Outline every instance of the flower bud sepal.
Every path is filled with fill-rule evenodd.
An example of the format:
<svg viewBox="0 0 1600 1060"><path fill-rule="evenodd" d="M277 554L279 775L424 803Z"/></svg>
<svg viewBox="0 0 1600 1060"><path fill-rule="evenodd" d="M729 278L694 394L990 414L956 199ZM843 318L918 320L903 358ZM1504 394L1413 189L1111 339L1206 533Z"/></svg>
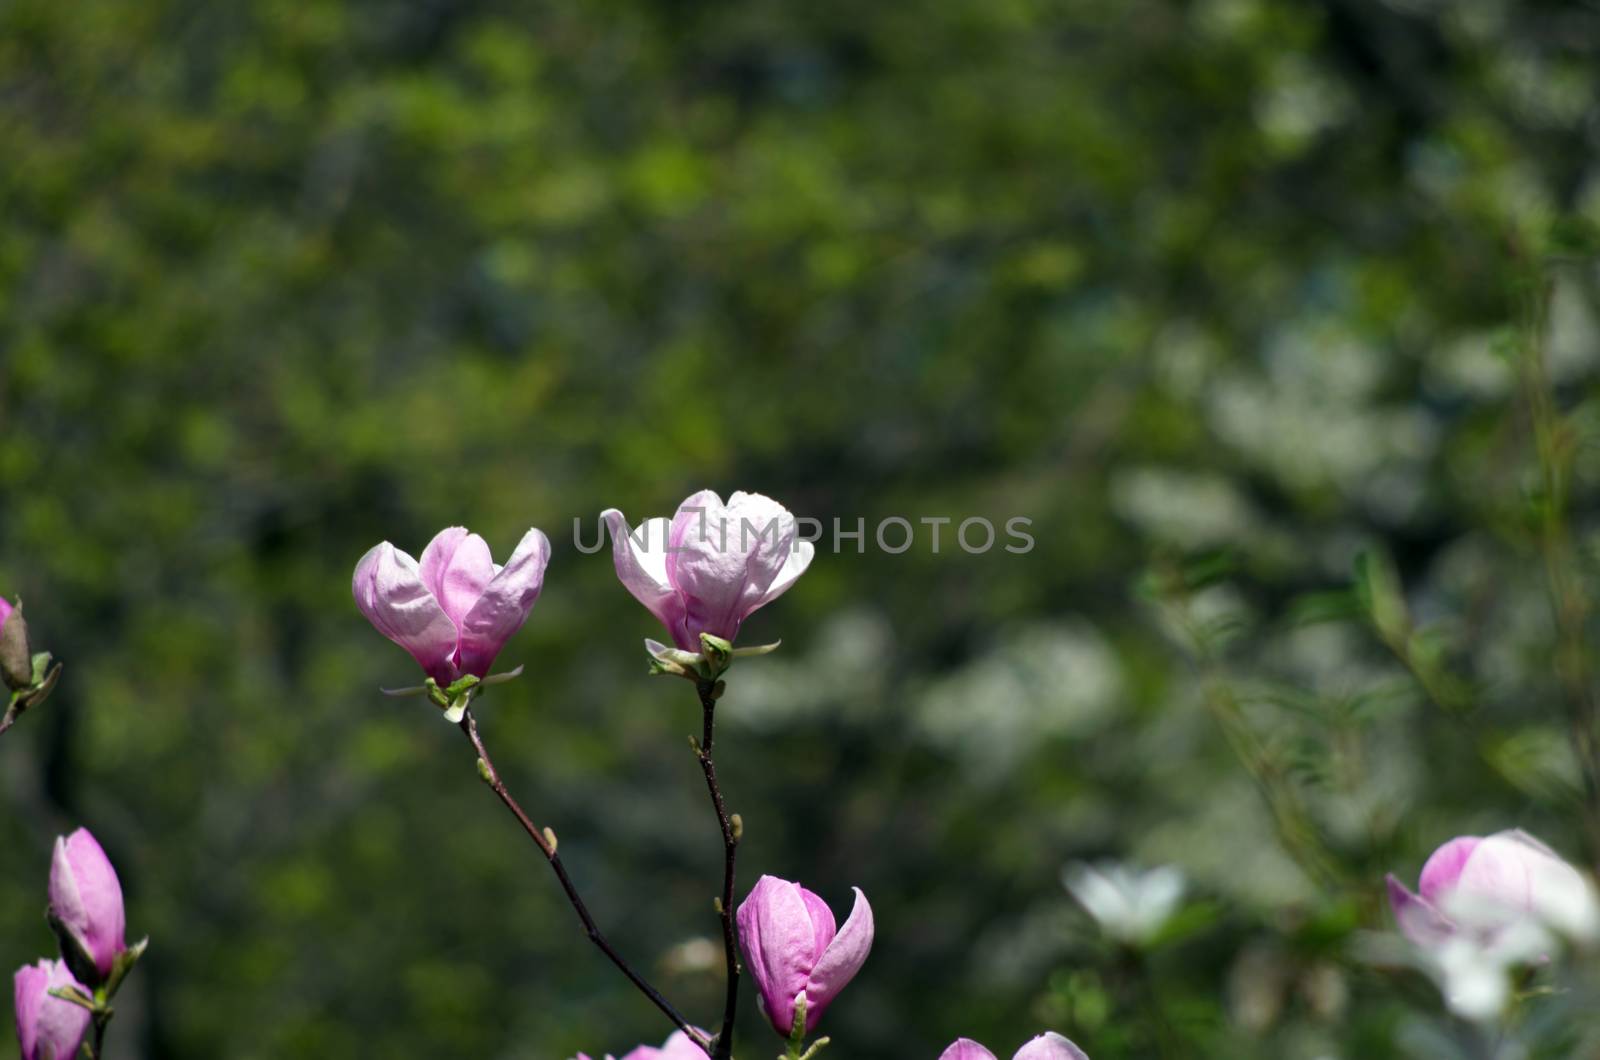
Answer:
<svg viewBox="0 0 1600 1060"><path fill-rule="evenodd" d="M62 992L51 991L57 996L95 1010L103 1009L120 988L123 981L146 951L149 941L147 937L117 953L109 973L102 975L93 957L65 925L53 914L47 913L47 921L57 937L62 960L77 981L94 989L94 996L68 997L64 992L74 988L61 988Z"/></svg>
<svg viewBox="0 0 1600 1060"><path fill-rule="evenodd" d="M794 1023L788 1040L786 1052L777 1060L811 1060L830 1043L831 1039L825 1036L814 1041L809 1048L803 1048L806 1030L807 1012L807 1001L803 991L796 998Z"/></svg>
<svg viewBox="0 0 1600 1060"><path fill-rule="evenodd" d="M27 624L24 618L21 600L13 607L9 605L0 610L0 677L9 689L16 691L27 688L34 683L35 670L30 652Z"/></svg>
<svg viewBox="0 0 1600 1060"><path fill-rule="evenodd" d="M697 683L713 683L730 668L734 659L769 654L778 648L782 642L737 649L726 639L702 632L701 637L702 651L692 652L668 646L652 639L644 640L649 660L650 674L679 676Z"/></svg>
<svg viewBox="0 0 1600 1060"><path fill-rule="evenodd" d="M448 686L441 687L434 678L429 677L423 685L394 689L379 688L384 695L399 698L425 695L444 712L445 719L452 724L459 724L472 700L485 687L509 682L522 674L524 666L520 665L513 670L486 676L482 678L469 674L462 676Z"/></svg>
<svg viewBox="0 0 1600 1060"><path fill-rule="evenodd" d="M28 683L12 690L5 711L0 717L0 732L4 732L26 711L41 704L50 694L58 681L63 665L57 661L52 667L53 657L50 652L40 652L32 655L30 679ZM13 612L13 622L19 617Z"/></svg>
<svg viewBox="0 0 1600 1060"><path fill-rule="evenodd" d="M149 940L148 936L122 950L115 959L112 970L103 988L107 1001L115 995L125 979L148 948Z"/></svg>
<svg viewBox="0 0 1600 1060"><path fill-rule="evenodd" d="M96 1030L93 1047L87 1040L82 1043L83 1054L91 1060L99 1060L98 1045L107 1025L115 1013L111 1001L126 976L147 949L150 940L146 937L117 955L110 975L89 994L76 984L50 989L50 996L85 1009L90 1013ZM70 968L71 958L66 957Z"/></svg>
<svg viewBox="0 0 1600 1060"><path fill-rule="evenodd" d="M445 720L452 724L460 724L481 680L474 675L469 674L461 677L443 689L431 676L426 683L427 693L431 701L443 710Z"/></svg>
<svg viewBox="0 0 1600 1060"><path fill-rule="evenodd" d="M49 989L47 993L51 996L93 1012L98 1009L98 1002L76 986L67 986Z"/></svg>
<svg viewBox="0 0 1600 1060"><path fill-rule="evenodd" d="M50 927L57 938L62 959L73 976L78 982L97 989L109 980L109 976L102 974L93 956L67 926L52 912L47 911L46 917Z"/></svg>

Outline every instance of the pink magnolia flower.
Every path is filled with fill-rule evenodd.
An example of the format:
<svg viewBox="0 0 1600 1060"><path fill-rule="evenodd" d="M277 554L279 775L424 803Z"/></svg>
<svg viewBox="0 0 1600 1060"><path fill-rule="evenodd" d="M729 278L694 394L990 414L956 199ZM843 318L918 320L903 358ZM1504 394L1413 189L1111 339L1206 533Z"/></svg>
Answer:
<svg viewBox="0 0 1600 1060"><path fill-rule="evenodd" d="M68 837L58 837L55 844L49 883L49 907L51 915L64 927L103 977L109 976L118 955L125 950L125 916L122 891L115 869L88 829L80 828Z"/></svg>
<svg viewBox="0 0 1600 1060"><path fill-rule="evenodd" d="M745 618L786 591L807 568L815 553L811 542L797 541L796 520L786 508L763 495L734 492L725 506L716 492L703 490L685 499L672 518L650 518L631 531L622 512L612 508L603 513L612 540L615 569L624 586L666 626L675 644L682 650L699 651L702 631L733 642Z"/></svg>
<svg viewBox="0 0 1600 1060"><path fill-rule="evenodd" d="M1014 1055L1013 1060L1089 1060L1086 1054L1067 1038L1054 1032L1047 1032L1024 1044ZM995 1055L980 1044L969 1039L961 1038L951 1044L941 1055L939 1060L996 1060Z"/></svg>
<svg viewBox="0 0 1600 1060"><path fill-rule="evenodd" d="M440 531L423 551L420 562L386 541L369 550L356 565L352 587L357 606L378 631L408 651L431 677L444 687L466 674L486 676L500 650L525 621L540 592L550 553L549 541L539 529L528 530L504 567L494 564L485 540L459 526Z"/></svg>
<svg viewBox="0 0 1600 1060"><path fill-rule="evenodd" d="M0 632L3 632L6 621L10 616L15 608L4 597L0 597Z"/></svg>
<svg viewBox="0 0 1600 1060"><path fill-rule="evenodd" d="M640 1045L625 1055L621 1060L703 1060L708 1054L686 1034L680 1030L673 1033L660 1048L644 1045ZM591 1060L586 1054L579 1053L576 1060ZM606 1060L614 1060L611 1055L607 1053Z"/></svg>
<svg viewBox="0 0 1600 1060"><path fill-rule="evenodd" d="M1487 837L1465 836L1454 838L1437 849L1424 864L1417 893L1413 893L1391 874L1386 878L1392 908L1400 928L1413 942L1426 947L1438 946L1463 930L1485 939L1506 928L1530 921L1577 938L1593 937L1600 928L1600 911L1588 880L1541 842L1521 830L1507 830Z"/></svg>
<svg viewBox="0 0 1600 1060"><path fill-rule="evenodd" d="M761 995L763 1011L781 1038L791 1037L798 998L806 999L806 1032L812 1031L826 1008L861 968L870 950L874 934L873 911L859 888L855 888L855 905L842 928L837 928L833 913L819 896L797 884L764 874L737 911L738 929L748 968Z"/></svg>
<svg viewBox="0 0 1600 1060"><path fill-rule="evenodd" d="M90 1025L91 1013L82 1007L49 995L49 990L74 986L84 989L72 976L63 961L41 961L35 965L22 967L14 974L14 1006L17 1031L23 1060L73 1060Z"/></svg>

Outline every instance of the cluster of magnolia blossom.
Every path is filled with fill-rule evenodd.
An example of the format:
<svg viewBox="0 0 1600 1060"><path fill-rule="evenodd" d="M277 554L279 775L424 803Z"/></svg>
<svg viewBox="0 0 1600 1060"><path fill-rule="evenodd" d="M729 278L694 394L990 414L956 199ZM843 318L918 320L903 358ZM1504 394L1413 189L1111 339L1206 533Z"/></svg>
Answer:
<svg viewBox="0 0 1600 1060"><path fill-rule="evenodd" d="M726 687L721 676L735 657L765 653L777 645L735 649L734 641L748 616L786 591L808 567L815 553L811 543L798 539L795 519L785 507L761 495L735 492L725 504L712 490L687 497L671 518L652 518L633 528L615 508L602 513L612 539L614 567L622 583L667 629L672 646L646 639L653 672L685 677L697 683L706 712L705 736L694 747L703 764L728 846L727 887L733 886L733 851L743 827L724 810L709 754L714 706ZM457 526L438 533L417 559L383 541L357 562L352 586L356 604L377 630L409 652L428 677L425 686L407 691L426 694L483 749L469 713L471 701L485 686L516 674L492 675L490 669L509 638L522 626L542 590L551 547L544 533L530 528L503 566L496 564L483 538ZM814 1055L826 1037L801 1050L826 1010L863 966L875 938L872 908L858 887L852 910L841 927L823 898L799 884L764 874L731 917L719 902L729 943L728 976L732 992L740 970L733 949L735 939L759 993L762 1012L796 1059ZM638 1046L626 1060L730 1055L734 991L718 1035L682 1023L662 1047ZM1016 1060L1084 1060L1084 1054L1060 1035L1046 1034L1019 1050ZM484 756L479 768L556 866L555 833L534 831ZM962 1038L945 1051L946 1060L993 1059L982 1047ZM643 987L670 1014L670 1006Z"/></svg>
<svg viewBox="0 0 1600 1060"><path fill-rule="evenodd" d="M110 1001L145 947L143 941L130 948L125 943L125 918L122 890L114 868L91 832L82 828L56 841L50 872L48 918L58 937L61 957L18 969L14 977L14 1003L17 1031L24 1060L68 1060L82 1048L89 1057L98 1058L105 1026L111 1015Z"/></svg>

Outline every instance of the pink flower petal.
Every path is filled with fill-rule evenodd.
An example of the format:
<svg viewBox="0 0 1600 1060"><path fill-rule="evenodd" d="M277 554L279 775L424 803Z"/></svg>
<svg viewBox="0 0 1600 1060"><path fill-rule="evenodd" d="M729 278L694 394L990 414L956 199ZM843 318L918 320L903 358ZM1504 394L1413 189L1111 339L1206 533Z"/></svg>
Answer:
<svg viewBox="0 0 1600 1060"><path fill-rule="evenodd" d="M1089 1060L1086 1054L1067 1038L1055 1032L1046 1032L1022 1046L1014 1055L1013 1060Z"/></svg>
<svg viewBox="0 0 1600 1060"><path fill-rule="evenodd" d="M698 652L700 643L688 640L683 621L684 611L680 596L668 580L667 571L672 522L664 518L649 519L637 527L630 528L621 512L609 508L602 516L611 536L615 570L624 587L662 622L679 648Z"/></svg>
<svg viewBox="0 0 1600 1060"><path fill-rule="evenodd" d="M1392 910L1402 932L1414 943L1420 946L1432 946L1444 941L1454 933L1455 927L1447 917L1425 898L1411 892L1392 873L1385 878Z"/></svg>
<svg viewBox="0 0 1600 1060"><path fill-rule="evenodd" d="M860 888L854 888L855 900L852 912L811 970L806 987L807 999L807 1030L812 1029L824 1010L860 970L870 951L874 935L874 921L871 908Z"/></svg>
<svg viewBox="0 0 1600 1060"><path fill-rule="evenodd" d="M462 527L450 527L438 533L423 551L419 564L420 577L446 614L459 627L495 575L490 549L484 539Z"/></svg>
<svg viewBox="0 0 1600 1060"><path fill-rule="evenodd" d="M521 628L540 594L551 550L549 540L541 530L530 528L506 564L489 581L460 623L461 635L459 664L461 672L485 676L505 643Z"/></svg>
<svg viewBox="0 0 1600 1060"><path fill-rule="evenodd" d="M764 1011L775 1031L787 1039L793 1024L795 1000L807 986L807 976L815 961L815 928L798 884L764 874L737 911L739 934L745 953L747 968L761 995Z"/></svg>
<svg viewBox="0 0 1600 1060"><path fill-rule="evenodd" d="M1440 902L1442 894L1455 886L1468 859L1481 841L1477 836L1461 836L1446 842L1431 855L1423 867L1419 882L1419 891L1423 897L1436 904Z"/></svg>
<svg viewBox="0 0 1600 1060"><path fill-rule="evenodd" d="M416 560L385 542L368 551L356 565L352 587L357 606L378 631L408 651L427 673L441 684L449 684L458 676L455 661L458 639L457 628L422 581Z"/></svg>

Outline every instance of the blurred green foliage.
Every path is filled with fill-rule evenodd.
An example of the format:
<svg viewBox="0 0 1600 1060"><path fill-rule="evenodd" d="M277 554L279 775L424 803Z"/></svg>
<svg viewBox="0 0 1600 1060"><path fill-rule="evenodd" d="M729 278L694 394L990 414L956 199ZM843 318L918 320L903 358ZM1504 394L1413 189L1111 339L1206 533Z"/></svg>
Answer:
<svg viewBox="0 0 1600 1060"><path fill-rule="evenodd" d="M1095 1058L1448 1056L1451 1026L1426 981L1352 957L1361 930L1383 930L1382 872L1409 877L1448 835L1522 825L1592 865L1566 717L1593 695L1584 605L1555 622L1547 570L1586 585L1600 544L1600 315L1594 259L1600 222L1600 10L1552 0L917 0L896 4L253 0L233 3L12 0L0 15L0 590L25 598L36 641L68 663L55 698L0 743L0 956L19 965L50 946L40 912L52 835L88 823L122 870L133 929L154 939L111 1030L116 1056L568 1057L661 1040L668 1028L589 947L538 857L475 779L469 749L421 702L380 698L414 672L354 611L347 584L355 559L381 538L416 553L438 527L466 522L503 554L530 523L556 542L544 598L502 658L529 673L483 701L483 725L502 772L560 847L612 939L706 1023L721 989L693 940L712 937L719 843L684 736L698 720L687 688L645 678L640 637L659 635L599 556L579 553L602 507L660 515L696 487L759 489L822 521L1029 516L1037 545L1028 555L941 548L824 550L797 588L746 627L785 648L732 672L719 747L725 789L746 823L740 892L763 871L804 881L841 910L859 883L878 912L873 959L826 1018L835 1057L929 1058L960 1033L1008 1052L1047 1025L1074 1036ZM1063 863L1104 857L1183 867L1194 905L1147 960L1105 946L1059 883ZM777 1049L746 995L741 1056ZM1532 1022L1555 1057L1578 1032Z"/></svg>

